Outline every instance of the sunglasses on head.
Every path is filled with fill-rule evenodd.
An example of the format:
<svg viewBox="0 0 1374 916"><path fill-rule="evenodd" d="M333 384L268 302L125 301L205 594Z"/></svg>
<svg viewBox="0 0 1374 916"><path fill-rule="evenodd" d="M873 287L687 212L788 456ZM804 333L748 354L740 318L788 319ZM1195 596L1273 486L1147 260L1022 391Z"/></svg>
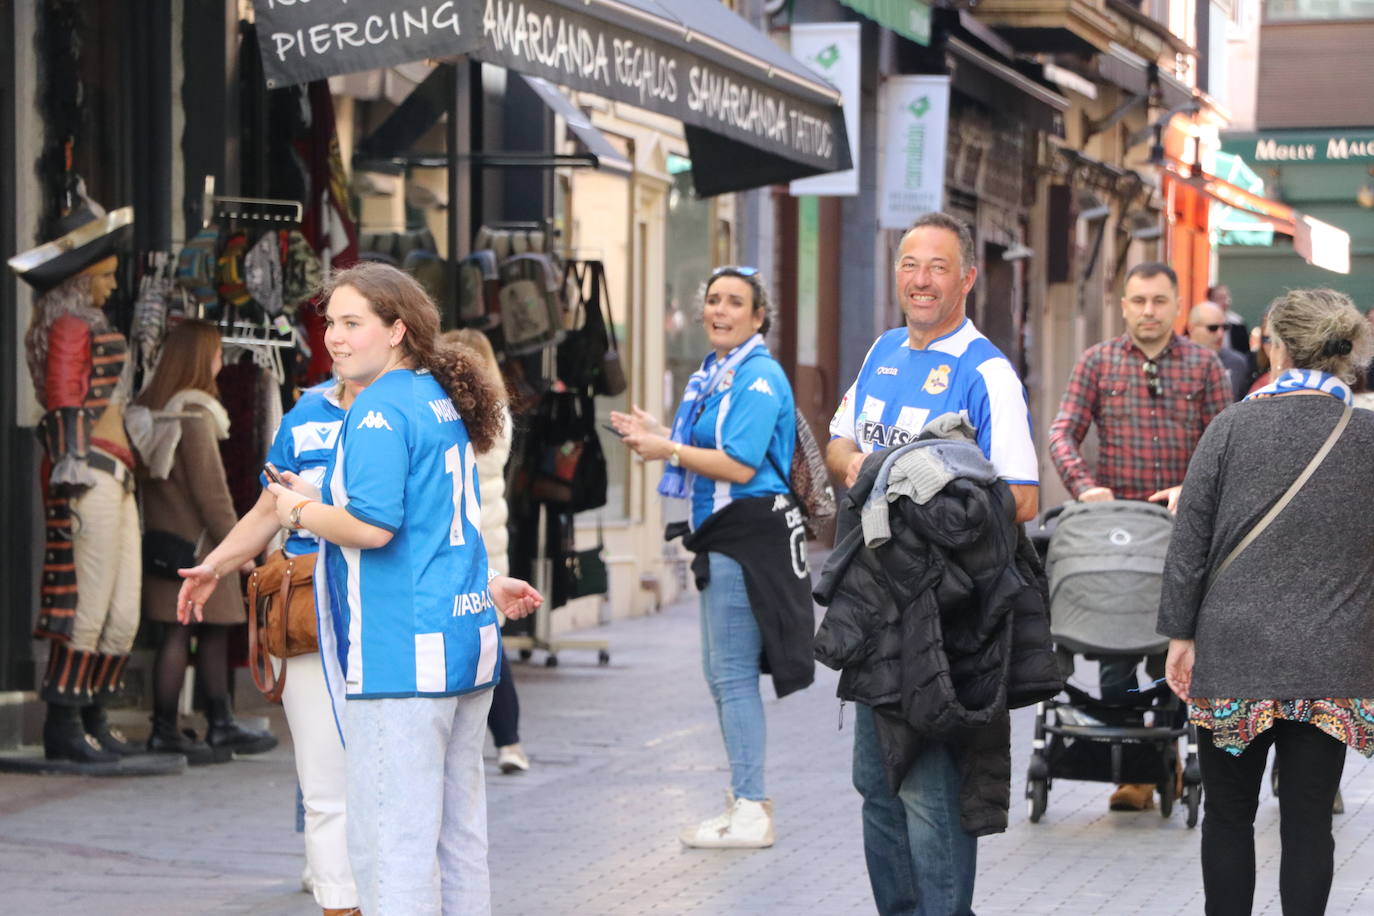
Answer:
<svg viewBox="0 0 1374 916"><path fill-rule="evenodd" d="M737 275L743 277L752 277L758 274L758 268L750 266L725 265L715 268L710 275L712 280L724 274Z"/></svg>
<svg viewBox="0 0 1374 916"><path fill-rule="evenodd" d="M1204 324L1199 326L1212 333L1215 333L1225 326L1222 324Z"/></svg>
<svg viewBox="0 0 1374 916"><path fill-rule="evenodd" d="M1157 363L1153 360L1146 360L1142 366L1146 381L1146 386L1149 393L1152 397L1158 397L1162 395L1162 381L1159 375L1159 368Z"/></svg>

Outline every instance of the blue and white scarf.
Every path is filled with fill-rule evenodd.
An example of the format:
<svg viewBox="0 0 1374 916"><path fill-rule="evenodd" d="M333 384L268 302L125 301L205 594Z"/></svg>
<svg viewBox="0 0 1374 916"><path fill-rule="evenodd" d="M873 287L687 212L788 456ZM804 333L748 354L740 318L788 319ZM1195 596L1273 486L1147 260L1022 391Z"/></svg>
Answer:
<svg viewBox="0 0 1374 916"><path fill-rule="evenodd" d="M705 399L724 378L732 376L735 369L756 349L764 346L763 336L757 333L720 359L714 351L707 355L699 368L690 377L686 385L681 403L675 415L670 435L671 441L684 445L690 445L691 428L699 414L697 404ZM661 495L673 498L688 498L691 492L693 475L684 468L667 464L658 488Z"/></svg>
<svg viewBox="0 0 1374 916"><path fill-rule="evenodd" d="M1349 387L1338 378L1318 370L1288 369L1267 385L1247 395L1245 400L1303 390L1319 391L1333 396L1348 406L1353 406L1353 395Z"/></svg>

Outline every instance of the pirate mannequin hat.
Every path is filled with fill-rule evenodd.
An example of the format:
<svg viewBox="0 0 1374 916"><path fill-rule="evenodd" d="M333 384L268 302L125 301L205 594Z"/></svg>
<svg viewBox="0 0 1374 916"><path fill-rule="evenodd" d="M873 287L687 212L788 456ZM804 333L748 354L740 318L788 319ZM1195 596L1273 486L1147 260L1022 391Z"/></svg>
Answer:
<svg viewBox="0 0 1374 916"><path fill-rule="evenodd" d="M134 219L133 206L122 207L111 213L85 195L84 183L78 181L75 206L57 221L57 238L9 259L8 264L17 274L39 293L44 293L94 264L111 256L127 235Z"/></svg>

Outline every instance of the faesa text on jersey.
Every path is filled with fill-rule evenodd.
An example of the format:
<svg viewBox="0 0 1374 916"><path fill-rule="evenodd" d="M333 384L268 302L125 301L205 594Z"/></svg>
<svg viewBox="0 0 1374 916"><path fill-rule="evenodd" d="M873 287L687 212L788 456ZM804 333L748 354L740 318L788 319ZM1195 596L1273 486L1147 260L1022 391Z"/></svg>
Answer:
<svg viewBox="0 0 1374 916"><path fill-rule="evenodd" d="M889 426L877 421L863 421L860 426L859 433L861 442L871 443L873 450L877 450L906 444L917 435L898 426Z"/></svg>

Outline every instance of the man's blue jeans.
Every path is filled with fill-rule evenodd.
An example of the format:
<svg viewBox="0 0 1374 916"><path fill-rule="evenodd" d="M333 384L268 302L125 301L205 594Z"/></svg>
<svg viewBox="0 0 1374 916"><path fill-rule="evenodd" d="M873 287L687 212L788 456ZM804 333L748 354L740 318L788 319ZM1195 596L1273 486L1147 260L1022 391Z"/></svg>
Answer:
<svg viewBox="0 0 1374 916"><path fill-rule="evenodd" d="M977 839L963 831L960 822L960 773L952 747L941 742L927 742L895 795L890 792L884 771L871 707L856 703L853 784L863 798L862 812L864 845L869 877L878 912L884 916L970 916L976 869Z"/></svg>
<svg viewBox="0 0 1374 916"><path fill-rule="evenodd" d="M727 555L711 552L709 556L710 581L700 598L703 670L716 706L731 772L731 789L735 797L758 801L765 800L764 768L766 729L759 684L762 637L751 607L741 566Z"/></svg>

